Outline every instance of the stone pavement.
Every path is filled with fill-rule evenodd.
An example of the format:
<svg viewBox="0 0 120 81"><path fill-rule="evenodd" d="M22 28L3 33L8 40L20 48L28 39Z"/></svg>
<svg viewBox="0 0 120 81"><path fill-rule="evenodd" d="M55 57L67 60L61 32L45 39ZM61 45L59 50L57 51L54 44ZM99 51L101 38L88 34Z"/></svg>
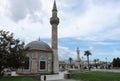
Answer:
<svg viewBox="0 0 120 81"><path fill-rule="evenodd" d="M120 72L120 69L91 69L91 71L96 71L109 72Z"/></svg>
<svg viewBox="0 0 120 81"><path fill-rule="evenodd" d="M63 72L59 72L59 74L47 75L46 76L46 81L75 81L77 80L65 79L64 78L64 74L68 73L67 72L67 71ZM109 69L105 70L107 69L91 69L91 71L97 71L110 72L120 72L120 69L113 69L107 70ZM15 73L17 72L12 72L12 76L20 76ZM44 78L42 74L41 79L43 81L44 81L43 78Z"/></svg>
<svg viewBox="0 0 120 81"><path fill-rule="evenodd" d="M68 72L66 71L64 72L59 72L59 74L47 75L46 76L46 80L48 81L53 80L58 81L62 81L64 78L64 74ZM41 79L43 81L44 81L44 76L42 74Z"/></svg>
<svg viewBox="0 0 120 81"><path fill-rule="evenodd" d="M59 72L59 74L50 75L46 75L46 81L75 81L77 80L65 79L64 78L64 74L68 72L66 71L64 72ZM120 69L113 69L107 70L109 69L105 70L107 69L91 69L91 71L97 71L110 72L120 72ZM41 80L44 81L43 78L43 76L41 76Z"/></svg>

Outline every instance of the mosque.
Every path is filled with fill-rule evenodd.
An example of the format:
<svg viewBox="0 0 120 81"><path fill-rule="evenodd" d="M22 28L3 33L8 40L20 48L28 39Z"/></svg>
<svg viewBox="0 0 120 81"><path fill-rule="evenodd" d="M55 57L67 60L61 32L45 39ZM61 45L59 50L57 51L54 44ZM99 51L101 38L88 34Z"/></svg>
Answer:
<svg viewBox="0 0 120 81"><path fill-rule="evenodd" d="M29 43L25 46L25 48L29 48L29 50L25 51L26 55L28 56L28 60L24 62L26 63L26 64L24 68L20 69L19 69L17 73L20 74L49 74L58 73L59 71L58 56L58 44L57 46L58 41L56 40L58 40L57 33L57 27L59 23L59 18L57 16L57 10L56 1L54 0L54 2L52 12L52 17L50 19L50 23L52 27L52 45L51 45L52 47L49 46L49 45L42 41L33 41Z"/></svg>

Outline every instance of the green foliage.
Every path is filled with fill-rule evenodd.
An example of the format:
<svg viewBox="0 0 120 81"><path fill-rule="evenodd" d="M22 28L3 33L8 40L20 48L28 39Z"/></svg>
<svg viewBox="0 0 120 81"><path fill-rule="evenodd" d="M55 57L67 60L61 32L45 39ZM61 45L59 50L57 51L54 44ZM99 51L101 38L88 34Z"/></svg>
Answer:
<svg viewBox="0 0 120 81"><path fill-rule="evenodd" d="M0 77L0 81L40 81L35 79L24 77L2 77L1 79Z"/></svg>
<svg viewBox="0 0 120 81"><path fill-rule="evenodd" d="M88 67L90 71L89 60L89 55L91 55L91 52L88 50L87 49L84 53L85 56L87 56Z"/></svg>
<svg viewBox="0 0 120 81"><path fill-rule="evenodd" d="M66 64L66 62L64 61L59 61L60 64Z"/></svg>
<svg viewBox="0 0 120 81"><path fill-rule="evenodd" d="M72 64L72 60L73 61L72 57L68 57L70 58L68 59L70 64Z"/></svg>
<svg viewBox="0 0 120 81"><path fill-rule="evenodd" d="M71 78L72 79L86 81L120 81L120 73L106 72L80 72L82 73L74 74L72 75Z"/></svg>
<svg viewBox="0 0 120 81"><path fill-rule="evenodd" d="M25 64L23 63L26 58L24 52L25 48L24 50L24 43L23 42L21 43L19 39L14 39L13 37L13 33L11 33L4 31L0 31L0 75L2 75L2 70L5 68L18 68L23 66Z"/></svg>
<svg viewBox="0 0 120 81"><path fill-rule="evenodd" d="M120 58L114 58L112 64L113 62L113 67L120 67Z"/></svg>
<svg viewBox="0 0 120 81"><path fill-rule="evenodd" d="M88 50L87 49L84 53L85 56L87 56L91 55L91 52Z"/></svg>

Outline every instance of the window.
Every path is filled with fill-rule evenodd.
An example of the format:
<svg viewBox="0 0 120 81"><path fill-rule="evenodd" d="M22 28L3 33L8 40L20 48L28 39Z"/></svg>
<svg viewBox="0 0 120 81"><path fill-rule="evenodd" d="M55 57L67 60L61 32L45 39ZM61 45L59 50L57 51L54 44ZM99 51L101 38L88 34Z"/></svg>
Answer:
<svg viewBox="0 0 120 81"><path fill-rule="evenodd" d="M41 71L47 71L48 67L48 63L47 65L48 61L48 55L46 54L40 54L39 57L39 64L38 68L39 66L38 70Z"/></svg>
<svg viewBox="0 0 120 81"><path fill-rule="evenodd" d="M39 63L40 67L40 70L45 70L46 68L47 63L46 62L48 61L40 61L40 65Z"/></svg>
<svg viewBox="0 0 120 81"><path fill-rule="evenodd" d="M25 61L25 64L24 69L29 69L29 57L27 57Z"/></svg>
<svg viewBox="0 0 120 81"><path fill-rule="evenodd" d="M45 69L45 61L40 61L40 69Z"/></svg>

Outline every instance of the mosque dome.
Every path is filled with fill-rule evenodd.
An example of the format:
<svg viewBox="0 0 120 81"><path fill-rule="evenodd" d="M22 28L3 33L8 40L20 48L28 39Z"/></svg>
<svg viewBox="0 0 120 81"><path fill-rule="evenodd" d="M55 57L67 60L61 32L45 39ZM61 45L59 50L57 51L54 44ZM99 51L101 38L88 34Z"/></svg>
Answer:
<svg viewBox="0 0 120 81"><path fill-rule="evenodd" d="M42 41L33 41L29 43L25 46L25 48L29 48L29 50L37 50L48 51L52 51L52 50L49 45Z"/></svg>

